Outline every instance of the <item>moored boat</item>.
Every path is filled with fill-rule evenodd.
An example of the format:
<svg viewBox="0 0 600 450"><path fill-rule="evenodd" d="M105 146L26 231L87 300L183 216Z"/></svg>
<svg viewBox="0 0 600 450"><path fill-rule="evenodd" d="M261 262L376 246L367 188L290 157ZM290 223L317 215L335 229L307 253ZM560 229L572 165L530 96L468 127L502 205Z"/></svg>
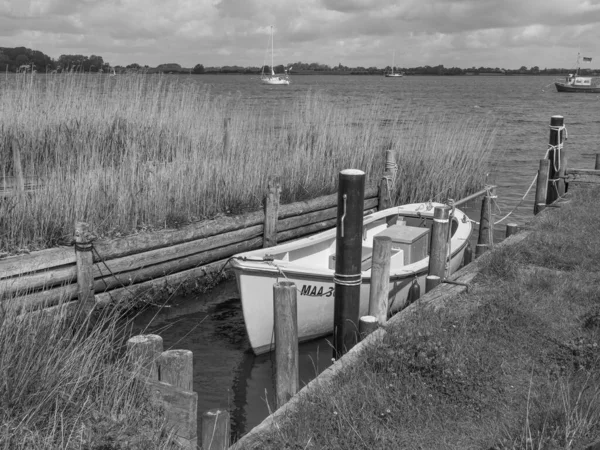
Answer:
<svg viewBox="0 0 600 450"><path fill-rule="evenodd" d="M579 75L580 66L579 62L580 60L580 56L578 53L577 64L575 72L567 75L565 81L555 82L555 85L558 92L583 93L600 93L600 77L582 76ZM592 58L590 57L583 57L584 62L591 62Z"/></svg>
<svg viewBox="0 0 600 450"><path fill-rule="evenodd" d="M392 77L396 78L399 77L403 77L403 73L401 72L396 72L394 71L395 61L395 51L393 54L393 62L391 68L391 72L387 73L385 73L385 77Z"/></svg>
<svg viewBox="0 0 600 450"><path fill-rule="evenodd" d="M261 75L261 81L263 84L276 85L290 85L290 80L288 70L284 68L284 74L276 74L274 70L273 59L273 55L274 51L273 48L274 42L273 31L273 27L271 26L270 44L271 46L271 59L270 74L265 72L265 65L263 64Z"/></svg>
<svg viewBox="0 0 600 450"><path fill-rule="evenodd" d="M273 284L279 281L293 281L297 287L298 321L299 341L305 341L329 334L333 331L334 298L335 288L334 278L336 241L336 229L334 228L308 237L271 247L238 254L231 261L237 280L248 338L255 354L260 354L270 351L273 345ZM390 314L405 308L410 303L409 294L413 283L418 283L421 292L425 292L425 278L428 272L430 231L433 220L434 207L443 205L436 203L424 204L409 204L384 210L365 216L363 224L362 261L362 280L360 295L360 315L367 315L371 277L371 256L373 248L373 237L381 234L390 236L393 242L390 275L389 294ZM472 224L464 212L456 208L451 217L451 232L448 270L449 274L459 269L472 231ZM388 227L387 220L392 217L397 217L397 224Z"/></svg>

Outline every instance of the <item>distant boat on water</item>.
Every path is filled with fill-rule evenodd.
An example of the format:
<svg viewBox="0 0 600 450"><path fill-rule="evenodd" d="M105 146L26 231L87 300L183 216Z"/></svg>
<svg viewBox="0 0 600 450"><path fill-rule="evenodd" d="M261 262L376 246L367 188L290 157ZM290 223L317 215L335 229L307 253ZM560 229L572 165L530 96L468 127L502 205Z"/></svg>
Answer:
<svg viewBox="0 0 600 450"><path fill-rule="evenodd" d="M576 68L575 72L567 75L565 81L555 82L555 85L558 92L583 93L600 93L600 77L582 76L579 75L580 67L580 55L578 52ZM583 62L587 62L591 63L592 59L591 57L583 57Z"/></svg>
<svg viewBox="0 0 600 450"><path fill-rule="evenodd" d="M393 53L393 62L391 68L391 72L389 73L385 73L385 77L392 77L396 78L399 77L403 77L403 73L401 72L394 72L395 58L395 50Z"/></svg>
<svg viewBox="0 0 600 450"><path fill-rule="evenodd" d="M271 26L270 46L271 48L271 59L270 74L265 73L265 65L263 64L261 75L261 81L263 84L276 85L289 85L291 80L290 80L287 69L284 69L285 74L275 74L273 58L274 48L273 27Z"/></svg>

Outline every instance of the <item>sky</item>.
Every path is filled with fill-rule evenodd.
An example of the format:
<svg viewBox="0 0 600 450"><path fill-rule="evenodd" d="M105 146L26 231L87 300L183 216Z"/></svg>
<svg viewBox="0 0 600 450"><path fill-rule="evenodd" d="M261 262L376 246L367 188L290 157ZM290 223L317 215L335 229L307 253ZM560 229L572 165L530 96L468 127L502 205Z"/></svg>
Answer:
<svg viewBox="0 0 600 450"><path fill-rule="evenodd" d="M224 0L0 0L0 47L22 46L40 51L55 59L64 54L98 55L114 66L136 63L153 67L165 63L176 63L189 68L201 63L206 67L230 65L258 67L269 62L270 28L274 30L274 63L287 65L297 62L384 68L394 62L397 67L437 66L466 68L479 67L517 69L523 66L545 68L573 68L579 54L594 58L589 68L600 67L600 0Z"/></svg>

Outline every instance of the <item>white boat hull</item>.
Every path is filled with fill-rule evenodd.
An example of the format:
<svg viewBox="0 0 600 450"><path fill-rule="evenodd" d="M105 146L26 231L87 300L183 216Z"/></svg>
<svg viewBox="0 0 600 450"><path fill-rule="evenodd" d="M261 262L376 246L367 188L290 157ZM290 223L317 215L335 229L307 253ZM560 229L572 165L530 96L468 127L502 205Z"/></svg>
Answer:
<svg viewBox="0 0 600 450"><path fill-rule="evenodd" d="M273 284L282 281L291 281L297 286L298 324L299 341L304 341L331 334L333 330L334 301L335 285L333 279L334 271L329 260L335 252L336 228L309 237L272 247L239 254L232 261L241 299L247 334L254 353L258 355L270 351L273 346ZM425 293L425 283L429 262L429 256L405 265L404 253L400 250L391 260L389 305L391 312L396 312L408 306L410 288L413 283L418 283L421 293ZM365 217L364 226L366 238L363 242L363 254L372 244L372 237L387 228L386 218L392 215L412 214L411 221L423 223L433 217L433 206L427 211L421 203L388 209ZM472 228L471 223L461 211L456 210L453 219L455 230L450 243L451 258L449 265L449 273L459 270ZM367 315L371 277L371 270L362 271L362 282L360 290L360 316Z"/></svg>
<svg viewBox="0 0 600 450"><path fill-rule="evenodd" d="M265 77L261 78L261 82L264 84L273 85L288 85L290 84L290 80L284 77L275 76L271 76L269 77Z"/></svg>

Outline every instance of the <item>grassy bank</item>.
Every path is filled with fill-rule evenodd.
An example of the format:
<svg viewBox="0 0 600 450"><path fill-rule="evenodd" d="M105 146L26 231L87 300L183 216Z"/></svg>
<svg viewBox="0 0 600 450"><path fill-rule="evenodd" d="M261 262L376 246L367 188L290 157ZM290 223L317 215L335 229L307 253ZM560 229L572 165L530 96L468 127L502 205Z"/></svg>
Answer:
<svg viewBox="0 0 600 450"><path fill-rule="evenodd" d="M557 210L536 217L531 225L532 231L521 244L496 251L465 293L438 310L420 306L400 324L388 327L385 338L367 349L357 365L337 375L331 386L314 390L300 402L298 410L282 419L264 439L263 449L580 449L600 438L600 238L597 232L600 212L597 206L600 188L578 190L569 194L570 201Z"/></svg>
<svg viewBox="0 0 600 450"><path fill-rule="evenodd" d="M174 447L164 426L161 409L149 401L144 386L133 377L127 361L117 355L125 329L118 317L109 314L99 319L95 327L89 331L72 320L57 316L51 319L45 314L32 314L27 316L15 317L0 310L0 449L8 450L43 449L166 450Z"/></svg>
<svg viewBox="0 0 600 450"><path fill-rule="evenodd" d="M452 119L403 108L379 98L361 105L313 91L273 103L243 99L239 96L214 96L209 88L184 77L167 78L156 75L127 75L112 77L89 74L35 75L4 79L0 95L0 178L16 175L14 154L17 149L24 176L35 179L44 187L33 194L0 200L0 252L9 253L51 247L71 236L74 221L88 221L98 236L115 236L178 225L223 214L259 209L269 177L279 177L282 184L282 202L286 203L335 192L338 170L351 167L365 170L370 181L378 180L384 165L384 150L394 149L400 169L396 185L399 202L460 197L484 184L495 126L484 119Z"/></svg>

